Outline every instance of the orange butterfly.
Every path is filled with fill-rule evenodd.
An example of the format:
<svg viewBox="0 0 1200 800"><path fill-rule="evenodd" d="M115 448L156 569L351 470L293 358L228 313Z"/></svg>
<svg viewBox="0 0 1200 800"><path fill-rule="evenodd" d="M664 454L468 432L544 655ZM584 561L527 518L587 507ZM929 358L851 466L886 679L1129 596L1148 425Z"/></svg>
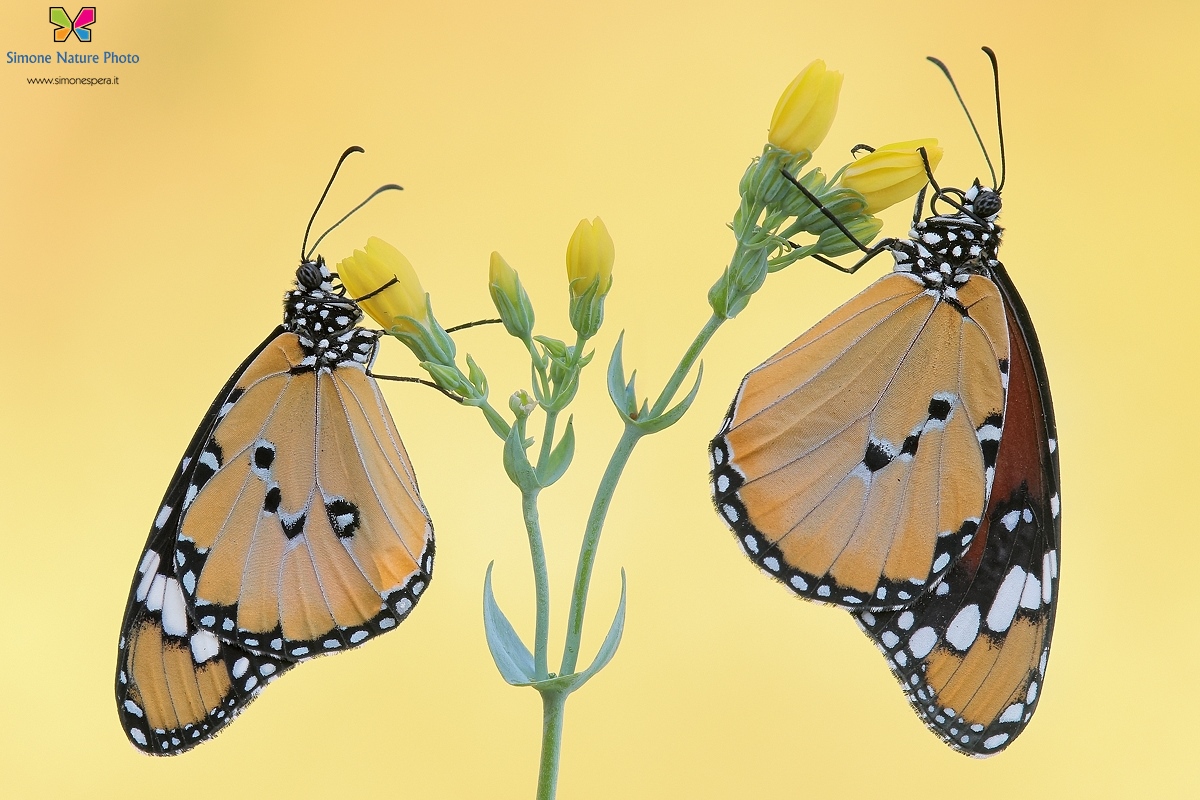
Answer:
<svg viewBox="0 0 1200 800"><path fill-rule="evenodd" d="M285 295L283 324L249 355L218 394L194 434L159 509L132 584L119 642L116 694L123 729L138 749L151 754L176 754L222 730L269 682L300 661L352 648L397 626L411 611L431 579L434 553L433 526L419 495L415 475L387 406L369 371L381 333L357 327L363 315L320 259L305 255L307 232L294 288Z"/></svg>
<svg viewBox="0 0 1200 800"><path fill-rule="evenodd" d="M924 191L909 239L879 242L859 264L884 250L894 255L894 269L746 376L711 447L713 497L719 512L754 562L803 597L853 610L862 628L878 645L916 712L937 735L961 753L986 757L1006 747L1026 726L1041 694L1057 602L1060 521L1058 456L1053 410L1042 354L1027 309L997 255L1002 230L996 223L1004 177L994 190L976 183L967 191L939 187L929 173L935 199L953 206L952 212L919 220Z"/></svg>

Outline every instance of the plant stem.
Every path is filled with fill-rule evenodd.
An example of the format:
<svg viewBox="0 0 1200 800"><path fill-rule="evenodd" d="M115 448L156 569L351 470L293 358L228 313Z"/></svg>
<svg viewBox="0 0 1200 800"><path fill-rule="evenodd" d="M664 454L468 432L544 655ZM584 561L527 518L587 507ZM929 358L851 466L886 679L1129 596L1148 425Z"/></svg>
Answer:
<svg viewBox="0 0 1200 800"><path fill-rule="evenodd" d="M537 800L554 800L556 793L560 750L567 693L559 691L547 691L541 693L543 704L543 733L537 792L536 796Z"/></svg>
<svg viewBox="0 0 1200 800"><path fill-rule="evenodd" d="M537 503L538 493L536 491L522 494L522 510L527 530L535 582L536 615L534 656L535 678L540 681L548 677L547 662L550 607L549 581Z"/></svg>
<svg viewBox="0 0 1200 800"><path fill-rule="evenodd" d="M569 675L576 671L590 579L597 549L605 518L618 482L636 444L644 434L628 423L615 448L597 491L587 522L579 557L560 674Z"/></svg>
<svg viewBox="0 0 1200 800"><path fill-rule="evenodd" d="M694 339L651 410L651 416L656 416L664 412L676 393L702 351L725 320L713 314Z"/></svg>
<svg viewBox="0 0 1200 800"><path fill-rule="evenodd" d="M552 449L556 420L558 413L557 411L549 410L545 412L545 425L539 455L536 464L536 468L542 468L547 462Z"/></svg>

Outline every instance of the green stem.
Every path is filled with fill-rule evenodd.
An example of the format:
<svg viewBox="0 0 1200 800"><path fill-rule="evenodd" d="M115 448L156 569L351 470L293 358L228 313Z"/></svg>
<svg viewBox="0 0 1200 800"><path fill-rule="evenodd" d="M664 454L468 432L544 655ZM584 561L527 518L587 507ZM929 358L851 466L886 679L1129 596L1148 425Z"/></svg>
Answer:
<svg viewBox="0 0 1200 800"><path fill-rule="evenodd" d="M496 434L501 440L505 440L508 435L510 427L508 423L501 414L497 411L485 400L484 400L477 405L483 413L489 425Z"/></svg>
<svg viewBox="0 0 1200 800"><path fill-rule="evenodd" d="M566 699L566 693L546 691L541 694L543 703L543 734L536 800L553 800L556 795L558 769Z"/></svg>
<svg viewBox="0 0 1200 800"><path fill-rule="evenodd" d="M535 679L542 680L548 678L547 661L550 608L549 579L537 505L538 491L522 494L522 510L527 530L535 582L536 615L534 656Z"/></svg>
<svg viewBox="0 0 1200 800"><path fill-rule="evenodd" d="M551 410L547 410L544 431L539 454L536 466L539 470L546 464L552 449L556 419L559 412Z"/></svg>
<svg viewBox="0 0 1200 800"><path fill-rule="evenodd" d="M618 482L636 444L644 434L633 425L627 424L600 482L587 522L577 568L563 657L560 674L569 675L576 671L589 586L596 553L605 518Z"/></svg>
<svg viewBox="0 0 1200 800"><path fill-rule="evenodd" d="M574 673L576 669L590 583L595 557L607 512L619 480L636 444L644 434L632 424L627 424L602 478L587 521L576 574L563 657L560 674L566 675ZM652 411L653 415L661 414L667 407L700 354L724 321L714 314L696 336L665 386Z"/></svg>
<svg viewBox="0 0 1200 800"><path fill-rule="evenodd" d="M702 351L725 320L718 317L714 313L696 336L686 352L651 410L651 416L656 416L664 412L676 393Z"/></svg>

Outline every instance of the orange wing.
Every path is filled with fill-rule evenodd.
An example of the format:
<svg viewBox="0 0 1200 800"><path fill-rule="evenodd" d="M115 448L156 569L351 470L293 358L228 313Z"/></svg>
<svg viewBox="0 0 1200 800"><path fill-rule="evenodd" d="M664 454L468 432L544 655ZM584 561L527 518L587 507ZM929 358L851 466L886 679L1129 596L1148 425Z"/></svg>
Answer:
<svg viewBox="0 0 1200 800"><path fill-rule="evenodd" d="M748 556L803 597L855 609L899 609L932 586L970 546L987 501L1003 422L1008 341L1003 302L993 281L976 274L958 288L955 301L941 300L911 274L886 275L745 377L711 449L714 500L723 519L733 528Z"/></svg>
<svg viewBox="0 0 1200 800"><path fill-rule="evenodd" d="M282 334L248 366L230 396L204 448L185 500L176 549L176 570L191 613L199 626L246 648L296 660L353 647L397 625L411 611L432 575L433 525L418 495L415 475L376 383L359 363L314 369L293 334Z"/></svg>
<svg viewBox="0 0 1200 800"><path fill-rule="evenodd" d="M979 535L968 552L936 588L903 611L857 614L860 626L879 647L917 714L943 741L964 754L983 758L1002 751L1022 732L1035 711L1044 684L1058 594L1060 516L1058 455L1053 410L1042 356L1027 310L1002 267L996 266L996 277L1006 300L1012 355L1004 437L1000 445L992 494Z"/></svg>

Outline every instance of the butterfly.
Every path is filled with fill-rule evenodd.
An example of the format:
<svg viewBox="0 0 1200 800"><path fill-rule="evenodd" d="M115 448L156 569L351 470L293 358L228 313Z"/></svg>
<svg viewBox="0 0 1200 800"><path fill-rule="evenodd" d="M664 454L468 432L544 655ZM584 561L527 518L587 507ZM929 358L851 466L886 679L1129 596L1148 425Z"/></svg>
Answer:
<svg viewBox="0 0 1200 800"><path fill-rule="evenodd" d="M264 687L299 662L324 654L348 650L396 627L412 610L433 576L434 531L397 428L370 370L382 332L358 328L363 315L319 257L306 256L307 231L294 288L284 296L284 320L237 368L211 404L188 445L156 515L131 585L118 646L116 697L121 724L130 741L145 753L170 755L187 750L223 729Z"/></svg>
<svg viewBox="0 0 1200 800"><path fill-rule="evenodd" d="M54 42L65 42L73 33L80 42L90 42L92 34L90 27L96 20L96 7L82 7L73 20L63 7L50 7L50 23L55 25L54 36Z"/></svg>
<svg viewBox="0 0 1200 800"><path fill-rule="evenodd" d="M746 376L710 449L712 489L716 508L752 561L804 598L847 608L883 654L916 713L935 734L960 753L983 757L1004 750L1022 731L1034 712L1045 676L1058 593L1060 510L1057 435L1044 360L1028 310L999 258L1002 179L991 188L976 182L967 191L939 187L926 166L935 198L953 209L921 219L923 190L909 238L884 240L867 253L891 252L895 268ZM998 76L995 55L985 48Z"/></svg>

